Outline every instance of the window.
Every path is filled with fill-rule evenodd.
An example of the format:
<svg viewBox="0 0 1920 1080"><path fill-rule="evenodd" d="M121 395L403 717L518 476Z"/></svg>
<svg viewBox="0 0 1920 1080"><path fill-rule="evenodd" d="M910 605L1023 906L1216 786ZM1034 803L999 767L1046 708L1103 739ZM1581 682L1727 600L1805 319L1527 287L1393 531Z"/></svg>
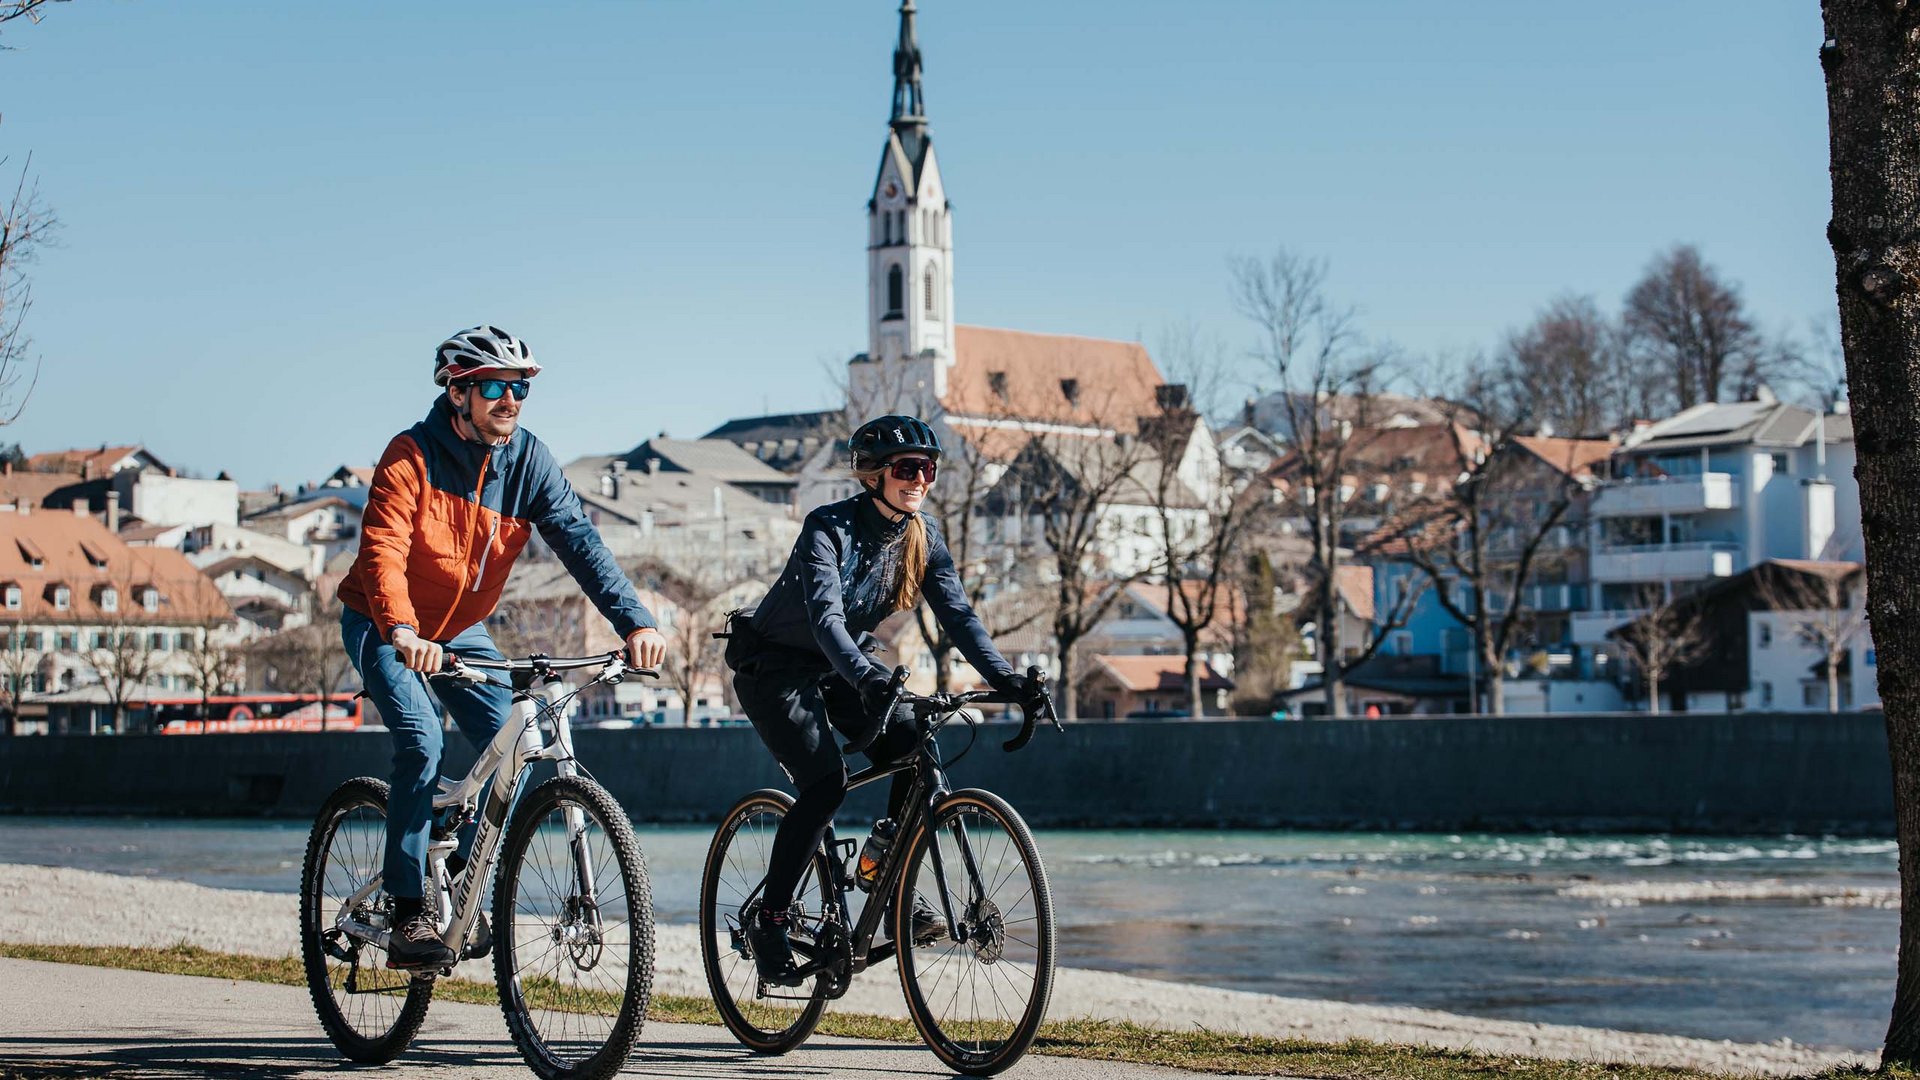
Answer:
<svg viewBox="0 0 1920 1080"><path fill-rule="evenodd" d="M42 634L38 631L26 631L21 636L23 649L38 650L42 647Z"/></svg>
<svg viewBox="0 0 1920 1080"><path fill-rule="evenodd" d="M96 569L104 569L108 566L105 556L84 542L79 545L90 566Z"/></svg>
<svg viewBox="0 0 1920 1080"><path fill-rule="evenodd" d="M151 632L147 642L151 651L166 651L168 647L168 635L163 632Z"/></svg>
<svg viewBox="0 0 1920 1080"><path fill-rule="evenodd" d="M176 648L184 650L193 648L195 641L193 633L188 632L179 632L176 636L175 642Z"/></svg>
<svg viewBox="0 0 1920 1080"><path fill-rule="evenodd" d="M1399 656L1412 656L1412 634L1405 632L1395 632L1394 637L1394 653Z"/></svg>
<svg viewBox="0 0 1920 1080"><path fill-rule="evenodd" d="M22 606L22 590L18 585L10 584L5 587L4 596L5 607L9 610L19 610Z"/></svg>
<svg viewBox="0 0 1920 1080"><path fill-rule="evenodd" d="M66 585L60 585L55 587L53 594L54 605L57 610L68 610L71 606L71 591Z"/></svg>
<svg viewBox="0 0 1920 1080"><path fill-rule="evenodd" d="M1761 684L1762 695L1761 693L1762 706L1769 708L1773 706L1774 700L1773 684L1770 682Z"/></svg>
<svg viewBox="0 0 1920 1080"><path fill-rule="evenodd" d="M1070 405L1077 405L1079 400L1079 387L1078 380L1074 378L1065 378L1060 380L1060 387L1064 397Z"/></svg>
<svg viewBox="0 0 1920 1080"><path fill-rule="evenodd" d="M44 555L33 541L23 538L17 538L16 543L24 561L33 569L44 569Z"/></svg>
<svg viewBox="0 0 1920 1080"><path fill-rule="evenodd" d="M938 309L936 305L936 293L937 285L935 268L929 265L925 270L923 276L923 310L925 315L930 318L938 317Z"/></svg>
<svg viewBox="0 0 1920 1080"><path fill-rule="evenodd" d="M106 649L109 645L109 635L104 631L94 631L91 636L91 648L96 649Z"/></svg>
<svg viewBox="0 0 1920 1080"><path fill-rule="evenodd" d="M1792 472L1790 455L1783 452L1776 452L1771 454L1772 462L1772 470L1775 474L1790 475Z"/></svg>
<svg viewBox="0 0 1920 1080"><path fill-rule="evenodd" d="M1007 402L1009 398L1007 383L1007 374L1003 371L990 371L988 375L989 390L1002 402Z"/></svg>
<svg viewBox="0 0 1920 1080"><path fill-rule="evenodd" d="M1758 629L1757 648L1770 648L1773 640L1773 628L1769 622L1759 622Z"/></svg>
<svg viewBox="0 0 1920 1080"><path fill-rule="evenodd" d="M887 298L886 316L896 318L901 315L904 301L904 288L902 271L898 265L892 265L888 271Z"/></svg>
<svg viewBox="0 0 1920 1080"><path fill-rule="evenodd" d="M118 591L112 587L106 587L101 590L100 597L100 605L103 611L114 612L118 610Z"/></svg>
<svg viewBox="0 0 1920 1080"><path fill-rule="evenodd" d="M148 586L141 589L141 602L144 609L149 612L158 611L160 595L156 587Z"/></svg>

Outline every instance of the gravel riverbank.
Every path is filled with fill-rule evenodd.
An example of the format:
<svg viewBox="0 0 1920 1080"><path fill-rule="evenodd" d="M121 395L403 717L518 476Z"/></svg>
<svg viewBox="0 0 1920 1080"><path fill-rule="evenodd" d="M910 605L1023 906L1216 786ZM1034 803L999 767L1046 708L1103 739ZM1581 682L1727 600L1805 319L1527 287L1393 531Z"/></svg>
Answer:
<svg viewBox="0 0 1920 1080"><path fill-rule="evenodd" d="M1057 981L1049 1016L1121 1019L1171 1029L1208 1029L1328 1042L1357 1038L1388 1043L1412 1043L1514 1055L1685 1066L1728 1072L1785 1075L1811 1072L1845 1061L1877 1062L1877 1052L1814 1049L1790 1044L1745 1044L1663 1035L1473 1017L1425 1009L1282 997L1156 981L1063 967ZM208 888L182 882L135 878L63 868L0 863L0 942L163 947L185 942L215 951L274 956L296 953L297 898L284 894ZM658 929L655 988L660 993L707 996L695 927L669 924ZM904 1016L899 986L890 964L869 972L836 1007L845 1011ZM483 981L492 980L491 962L481 961L460 974Z"/></svg>

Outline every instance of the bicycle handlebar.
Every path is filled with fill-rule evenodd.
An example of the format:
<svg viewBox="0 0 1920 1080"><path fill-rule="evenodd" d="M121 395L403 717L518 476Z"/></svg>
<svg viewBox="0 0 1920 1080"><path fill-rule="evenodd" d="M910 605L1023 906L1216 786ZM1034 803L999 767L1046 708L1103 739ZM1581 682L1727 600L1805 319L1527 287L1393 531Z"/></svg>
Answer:
<svg viewBox="0 0 1920 1080"><path fill-rule="evenodd" d="M624 652L616 651L583 657L552 657L541 654L533 654L523 658L497 659L459 655L449 650L444 653L443 668L431 677L464 677L474 681L493 681L483 676L476 679L462 671L500 671L518 674L541 675L597 667L605 669L603 674L622 676L633 674L657 678L659 673L653 669L627 666Z"/></svg>
<svg viewBox="0 0 1920 1080"><path fill-rule="evenodd" d="M903 666L896 669L889 684L890 693L887 705L872 730L864 739L846 744L842 749L846 752L864 751L884 733L894 708L902 703L926 707L927 714L954 713L970 704L1017 704L1022 706L1023 722L1020 732L1003 744L1003 751L1014 752L1023 748L1031 741L1039 719L1044 716L1057 731L1062 731L1051 696L1044 697L1039 708L1029 708L1020 699L992 690L923 695L904 690L904 683L910 670ZM1026 673L1028 680L1040 684L1047 682L1047 673L1039 667L1029 667Z"/></svg>

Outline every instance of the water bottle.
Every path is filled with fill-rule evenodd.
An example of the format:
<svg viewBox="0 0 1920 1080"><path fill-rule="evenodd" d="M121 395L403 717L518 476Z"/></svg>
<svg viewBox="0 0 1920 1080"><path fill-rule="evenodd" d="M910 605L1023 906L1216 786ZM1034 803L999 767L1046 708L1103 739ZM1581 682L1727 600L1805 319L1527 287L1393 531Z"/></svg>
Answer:
<svg viewBox="0 0 1920 1080"><path fill-rule="evenodd" d="M883 818L877 821L860 854L857 866L856 883L864 891L871 891L878 879L882 866L897 830L897 825L891 818Z"/></svg>

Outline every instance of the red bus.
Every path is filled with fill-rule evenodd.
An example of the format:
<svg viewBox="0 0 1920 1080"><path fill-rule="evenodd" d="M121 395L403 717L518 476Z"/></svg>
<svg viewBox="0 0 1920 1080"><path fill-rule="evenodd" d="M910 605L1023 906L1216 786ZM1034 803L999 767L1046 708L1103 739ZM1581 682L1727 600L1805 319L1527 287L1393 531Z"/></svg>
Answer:
<svg viewBox="0 0 1920 1080"><path fill-rule="evenodd" d="M253 693L238 695L160 697L128 705L128 730L174 735L229 733L353 731L361 727L365 718L362 698L344 694L330 695L324 700L313 694L275 693Z"/></svg>

